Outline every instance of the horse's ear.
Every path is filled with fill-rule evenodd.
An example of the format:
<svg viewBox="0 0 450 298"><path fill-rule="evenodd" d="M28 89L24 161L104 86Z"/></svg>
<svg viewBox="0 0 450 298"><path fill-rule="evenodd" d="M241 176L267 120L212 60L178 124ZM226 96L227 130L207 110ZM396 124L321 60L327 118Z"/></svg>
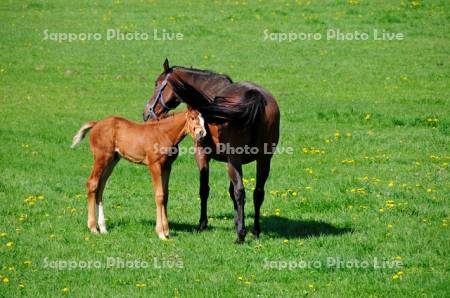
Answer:
<svg viewBox="0 0 450 298"><path fill-rule="evenodd" d="M166 58L163 64L164 72L167 72L168 71L170 67L169 66L169 62L167 58Z"/></svg>

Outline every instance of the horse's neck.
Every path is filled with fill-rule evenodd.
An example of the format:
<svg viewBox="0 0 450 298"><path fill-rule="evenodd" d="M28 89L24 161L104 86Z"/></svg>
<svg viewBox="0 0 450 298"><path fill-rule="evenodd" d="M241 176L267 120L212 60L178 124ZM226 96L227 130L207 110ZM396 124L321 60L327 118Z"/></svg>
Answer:
<svg viewBox="0 0 450 298"><path fill-rule="evenodd" d="M183 139L186 134L185 128L186 122L186 117L184 113L179 113L161 120L160 119L159 128L170 140L172 146L177 144Z"/></svg>
<svg viewBox="0 0 450 298"><path fill-rule="evenodd" d="M176 69L175 71L182 75L183 79L192 86L197 89L212 97L216 96L220 90L232 83L230 83L225 77L221 75L197 73L196 71L191 72L185 69Z"/></svg>

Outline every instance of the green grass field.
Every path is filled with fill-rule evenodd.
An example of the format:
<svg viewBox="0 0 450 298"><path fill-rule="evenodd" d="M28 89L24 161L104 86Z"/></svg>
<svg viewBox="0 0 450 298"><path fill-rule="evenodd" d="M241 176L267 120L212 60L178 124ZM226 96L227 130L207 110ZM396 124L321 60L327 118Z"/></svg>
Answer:
<svg viewBox="0 0 450 298"><path fill-rule="evenodd" d="M202 1L5 1L0 2L0 95L1 113L0 136L0 297L30 296L117 297L207 297L354 296L377 297L423 296L448 297L450 293L449 243L450 81L450 3L446 1L234 1L225 3ZM292 147L295 153L275 155L262 209L262 236L256 241L249 234L244 245L234 245L233 206L227 194L228 182L225 163L212 162L209 207L209 229L200 234L194 232L199 217L198 174L193 155L180 156L174 165L170 186L169 215L172 237L168 242L158 240L154 232L155 206L148 169L121 160L104 191L108 235L92 236L86 226L85 182L93 160L86 141L76 150L69 150L72 137L83 122L118 114L141 122L144 103L151 93L165 57L173 64L203 68L229 74L235 81L252 80L273 92L281 108L281 147ZM368 41L308 40L285 42L264 40L264 33L319 32L324 36L327 29L338 29L344 32L368 32ZM122 41L105 39L108 27L126 32L182 32L183 40ZM149 268L78 268L86 261L106 263L108 257L149 263ZM102 40L60 42L43 39L46 28L51 33L102 33ZM256 177L254 163L244 167L247 190L246 221L249 228L253 225L252 178ZM405 34L404 40L382 41L372 39L374 29ZM74 261L80 266L70 270L46 265ZM315 263L307 268L280 268L285 264L304 264L300 262ZM374 266L375 259L388 265L404 265L382 268ZM342 267L326 264L329 259L342 261ZM190 136L181 145L192 146ZM350 266L363 261L369 266Z"/></svg>

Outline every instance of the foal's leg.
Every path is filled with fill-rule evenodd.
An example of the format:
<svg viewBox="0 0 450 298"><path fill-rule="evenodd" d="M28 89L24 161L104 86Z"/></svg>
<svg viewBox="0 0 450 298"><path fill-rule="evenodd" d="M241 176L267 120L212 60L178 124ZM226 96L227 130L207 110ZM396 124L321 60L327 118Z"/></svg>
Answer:
<svg viewBox="0 0 450 298"><path fill-rule="evenodd" d="M208 221L207 216L207 202L209 195L210 188L209 185L209 162L208 158L204 152L201 152L201 147L196 146L196 152L195 156L200 175L199 176L200 180L199 197L200 195L201 205L199 225L197 227L198 232L205 230L207 226Z"/></svg>
<svg viewBox="0 0 450 298"><path fill-rule="evenodd" d="M164 201L163 200L162 224L164 236L168 238L169 236L169 225L167 213L167 209L169 193L169 181L171 170L171 163L167 164L163 167L161 176L162 178L162 184L164 196L163 195Z"/></svg>
<svg viewBox="0 0 450 298"><path fill-rule="evenodd" d="M244 242L246 234L245 223L245 215L244 211L245 199L245 191L244 186L242 180L242 166L240 161L236 159L230 159L228 162L228 174L230 179L233 184L234 188L234 196L236 200L237 208L237 224L236 228L237 236L236 243L240 243Z"/></svg>
<svg viewBox="0 0 450 298"><path fill-rule="evenodd" d="M261 231L260 224L260 208L264 200L265 193L264 188L266 182L270 171L270 166L271 156L267 157L265 156L257 160L257 166L256 185L253 193L254 207L255 212L254 221L254 225L252 233L255 237L259 237Z"/></svg>
<svg viewBox="0 0 450 298"><path fill-rule="evenodd" d="M96 212L95 207L97 199L96 200L97 195L97 191L99 186L99 182L101 175L108 163L111 157L110 155L106 155L102 153L94 153L94 163L93 168L89 177L86 184L88 192L88 216L87 225L91 232L96 234L98 233L96 223Z"/></svg>
<svg viewBox="0 0 450 298"><path fill-rule="evenodd" d="M103 193L106 183L114 168L117 163L121 158L116 154L109 162L102 172L98 185L96 196L96 200L97 220L100 233L107 233L104 214L103 205Z"/></svg>
<svg viewBox="0 0 450 298"><path fill-rule="evenodd" d="M164 201L164 193L163 189L161 165L159 164L155 164L148 167L151 173L154 191L155 196L156 210L156 223L155 230L157 234L160 239L166 239L164 232L163 226L164 208L163 209Z"/></svg>

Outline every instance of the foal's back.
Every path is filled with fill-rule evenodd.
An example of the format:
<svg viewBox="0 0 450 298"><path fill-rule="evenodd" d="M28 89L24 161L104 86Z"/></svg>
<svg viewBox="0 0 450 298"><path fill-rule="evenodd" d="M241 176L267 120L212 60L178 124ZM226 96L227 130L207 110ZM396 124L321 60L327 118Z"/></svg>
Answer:
<svg viewBox="0 0 450 298"><path fill-rule="evenodd" d="M92 128L90 136L90 145L94 155L97 153L107 153L112 155L116 152L121 156L131 161L139 163L144 162L151 138L148 127L148 125L137 123L121 117L111 116L100 121Z"/></svg>

